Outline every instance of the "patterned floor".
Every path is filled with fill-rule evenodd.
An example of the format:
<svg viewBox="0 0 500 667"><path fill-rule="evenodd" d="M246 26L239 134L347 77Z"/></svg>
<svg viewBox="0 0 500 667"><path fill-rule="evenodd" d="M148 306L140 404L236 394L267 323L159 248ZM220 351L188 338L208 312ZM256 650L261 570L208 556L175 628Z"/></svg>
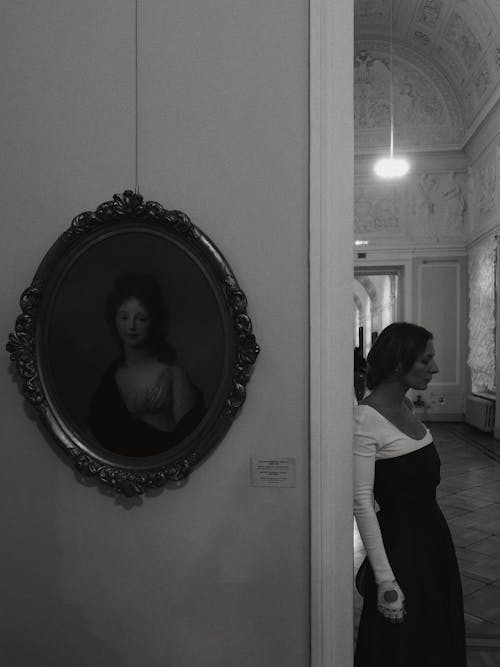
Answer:
<svg viewBox="0 0 500 667"><path fill-rule="evenodd" d="M429 425L442 462L441 476L442 480L438 490L439 503L448 521L455 543L463 583L469 667L500 666L500 442L465 424L449 424L435 423ZM355 570L359 566L364 556L361 540L355 526L354 537L354 552ZM355 630L356 634L362 600L355 590Z"/></svg>

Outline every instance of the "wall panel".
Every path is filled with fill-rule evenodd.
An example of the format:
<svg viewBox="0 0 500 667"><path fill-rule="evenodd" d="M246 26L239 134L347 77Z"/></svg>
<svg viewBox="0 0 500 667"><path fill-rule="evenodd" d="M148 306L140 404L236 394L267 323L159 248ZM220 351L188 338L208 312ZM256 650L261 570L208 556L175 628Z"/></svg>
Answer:
<svg viewBox="0 0 500 667"><path fill-rule="evenodd" d="M463 410L465 391L465 328L466 319L465 306L465 258L443 258L434 260L422 259L415 259L416 321L433 333L437 364L440 370L425 392L419 392L428 403L431 416L435 419L461 419Z"/></svg>

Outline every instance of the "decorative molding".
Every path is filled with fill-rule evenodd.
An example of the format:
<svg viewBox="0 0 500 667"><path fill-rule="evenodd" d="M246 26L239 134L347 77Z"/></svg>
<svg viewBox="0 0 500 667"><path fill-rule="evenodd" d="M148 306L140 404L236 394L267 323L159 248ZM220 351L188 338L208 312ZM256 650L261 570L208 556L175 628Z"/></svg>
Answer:
<svg viewBox="0 0 500 667"><path fill-rule="evenodd" d="M478 132L486 125L493 120L493 123L497 126L494 115L498 112L500 100L500 89L498 86L484 103L482 107L478 110L470 121L462 141L462 149L465 150L470 142L476 137ZM472 93L468 93L469 97ZM475 112L471 111L472 115Z"/></svg>
<svg viewBox="0 0 500 667"><path fill-rule="evenodd" d="M68 453L72 459L75 467L80 474L86 477L96 478L103 484L118 494L130 497L143 494L147 491L159 488L170 482L180 482L188 476L195 465L201 460L197 453L191 453L188 457L179 459L172 465L159 467L153 470L147 470L143 472L134 471L109 465L104 465L94 458L75 447L70 447Z"/></svg>
<svg viewBox="0 0 500 667"><path fill-rule="evenodd" d="M466 247L467 253L478 244L491 235L500 236L500 223L494 221L489 227L483 230L476 236L470 239Z"/></svg>
<svg viewBox="0 0 500 667"><path fill-rule="evenodd" d="M23 392L26 399L39 412L43 414L48 406L40 380L38 369L35 338L37 317L42 296L43 283L39 281L33 281L32 285L23 292L20 299L20 306L23 313L16 318L14 333L9 334L7 349L10 353L11 360L15 362L19 376L23 381Z"/></svg>
<svg viewBox="0 0 500 667"><path fill-rule="evenodd" d="M177 234L197 240L202 239L199 231L190 220L187 215L179 211L167 211L160 203L150 201L144 202L142 195L134 193L131 189L121 194L115 194L112 200L99 205L95 212L85 212L76 216L72 221L69 229L63 233L62 238L69 246L81 237L101 228L110 222L114 224L131 219L139 223L154 223L167 226Z"/></svg>
<svg viewBox="0 0 500 667"><path fill-rule="evenodd" d="M350 318L338 318L338 312L352 312L352 281L353 155L352 56L346 61L346 54L353 54L353 3L349 0L310 0L310 242L309 246L310 288L310 437L311 607L311 667L331 667L335 665L351 665L353 660L352 511L352 393L345 391L344 378L352 376L352 324Z"/></svg>

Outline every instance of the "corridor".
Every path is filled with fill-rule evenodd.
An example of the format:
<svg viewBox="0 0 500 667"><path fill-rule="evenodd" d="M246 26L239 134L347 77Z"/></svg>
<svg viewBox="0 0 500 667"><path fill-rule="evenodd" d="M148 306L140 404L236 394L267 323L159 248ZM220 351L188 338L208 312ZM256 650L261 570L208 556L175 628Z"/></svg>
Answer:
<svg viewBox="0 0 500 667"><path fill-rule="evenodd" d="M465 424L455 423L431 423L430 427L441 459L441 483L438 489L438 497L441 508L447 519L454 539L462 578L464 597L469 667L500 667L500 442ZM363 558L364 554L359 535L355 529L354 544L354 562L356 571ZM357 628L362 600L355 589L355 635Z"/></svg>

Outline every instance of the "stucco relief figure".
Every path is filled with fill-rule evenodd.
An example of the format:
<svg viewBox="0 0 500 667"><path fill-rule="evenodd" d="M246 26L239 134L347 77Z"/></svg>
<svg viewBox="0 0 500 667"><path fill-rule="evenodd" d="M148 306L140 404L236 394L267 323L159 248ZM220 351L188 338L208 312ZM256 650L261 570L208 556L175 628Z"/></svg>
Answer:
<svg viewBox="0 0 500 667"><path fill-rule="evenodd" d="M367 51L363 49L359 51L355 58L355 69L356 81L366 83L368 80L369 69L373 63L373 58L369 55Z"/></svg>
<svg viewBox="0 0 500 667"><path fill-rule="evenodd" d="M400 209L394 197L394 192L381 192L379 188L373 187L361 187L357 186L355 190L354 213L354 225L355 231L359 233L382 232L389 233L400 232Z"/></svg>
<svg viewBox="0 0 500 667"><path fill-rule="evenodd" d="M475 218L476 204L476 194L475 171L473 167L469 167L467 170L466 181L466 198L467 204L465 221L466 227L465 232L468 234L472 233L476 222Z"/></svg>
<svg viewBox="0 0 500 667"><path fill-rule="evenodd" d="M367 123L367 116L368 100L370 97L370 69L373 64L373 59L366 50L362 50L356 55L354 63L355 83L354 112L355 118L357 125L364 127Z"/></svg>
<svg viewBox="0 0 500 667"><path fill-rule="evenodd" d="M427 0L423 6L421 11L421 15L419 20L427 26L434 28L439 18L441 11L442 4L442 0Z"/></svg>
<svg viewBox="0 0 500 667"><path fill-rule="evenodd" d="M477 93L477 97L480 98L485 94L489 86L490 80L490 76L489 72L486 68L485 70L481 71L476 79L475 84L476 89Z"/></svg>
<svg viewBox="0 0 500 667"><path fill-rule="evenodd" d="M416 71L412 72L399 65L395 68L396 81L400 84L396 91L395 108L397 121L405 126L419 129L425 132L427 139L431 136L437 134L436 136L449 131L446 119L446 110L436 90L422 74Z"/></svg>
<svg viewBox="0 0 500 667"><path fill-rule="evenodd" d="M494 25L490 18L489 14L483 10L482 3L477 2L477 0L460 0L465 6L465 10L469 17L474 16L473 20L470 20L470 25L475 25L475 32L478 36L482 36L483 39L493 34L494 29Z"/></svg>
<svg viewBox="0 0 500 667"><path fill-rule="evenodd" d="M168 314L159 285L153 276L140 274L126 274L117 280L107 300L106 308L108 324L119 348L119 354L104 374L91 402L89 424L92 432L102 447L119 455L140 457L158 454L177 444L195 428L204 413L202 394L192 383L186 371L177 361L175 352L166 339Z"/></svg>
<svg viewBox="0 0 500 667"><path fill-rule="evenodd" d="M366 195L364 188L358 187L355 186L354 209L354 228L356 232L370 231L371 211L371 205L367 196Z"/></svg>
<svg viewBox="0 0 500 667"><path fill-rule="evenodd" d="M367 18L384 17L384 0L360 0L356 5L356 14L363 18Z"/></svg>
<svg viewBox="0 0 500 667"><path fill-rule="evenodd" d="M474 114L474 110L475 104L472 94L470 92L465 95L464 100L464 106L466 111L466 115L468 119L472 118Z"/></svg>
<svg viewBox="0 0 500 667"><path fill-rule="evenodd" d="M397 106L398 115L402 122L409 123L413 122L415 119L415 106L417 97L414 91L412 84L406 77L399 91Z"/></svg>
<svg viewBox="0 0 500 667"><path fill-rule="evenodd" d="M481 216L486 216L494 208L496 191L496 171L494 163L478 169L478 185L479 211Z"/></svg>
<svg viewBox="0 0 500 667"><path fill-rule="evenodd" d="M390 114L389 94L390 80L390 71L386 62L379 58L375 58L365 50L361 50L356 56L354 62L354 111L356 127L363 129L383 127L389 124Z"/></svg>
<svg viewBox="0 0 500 667"><path fill-rule="evenodd" d="M449 44L451 44L455 51L459 54L467 68L471 68L482 52L481 46L468 26L459 14L455 12L452 13L444 34L444 37Z"/></svg>
<svg viewBox="0 0 500 667"><path fill-rule="evenodd" d="M416 41L421 43L425 45L428 45L430 41L430 38L428 34L424 32L420 31L415 31L414 34L413 39Z"/></svg>
<svg viewBox="0 0 500 667"><path fill-rule="evenodd" d="M397 126L406 130L417 130L425 128L427 139L430 132L441 134L449 131L446 120L446 111L440 98L431 82L419 72L409 68L404 62L394 62L393 67L394 101L394 110ZM375 57L370 61L358 62L355 86L355 94L362 100L364 124L361 128L384 127L390 123L390 107L387 98L391 83L391 73L387 63L381 58Z"/></svg>
<svg viewBox="0 0 500 667"><path fill-rule="evenodd" d="M438 241L438 236L436 227L434 224L434 220L437 206L437 202L439 190L439 180L437 176L433 174L428 173L423 175L417 184L414 199L414 211L419 229L422 234L431 237L434 241Z"/></svg>
<svg viewBox="0 0 500 667"><path fill-rule="evenodd" d="M443 193L447 206L446 222L444 230L445 234L453 236L457 236L463 234L464 216L466 208L466 203L458 177L458 173L453 173L451 180L451 187Z"/></svg>
<svg viewBox="0 0 500 667"><path fill-rule="evenodd" d="M383 198L375 200L373 207L373 220L375 229L384 230L394 230L399 228L399 213L394 202L387 198Z"/></svg>

